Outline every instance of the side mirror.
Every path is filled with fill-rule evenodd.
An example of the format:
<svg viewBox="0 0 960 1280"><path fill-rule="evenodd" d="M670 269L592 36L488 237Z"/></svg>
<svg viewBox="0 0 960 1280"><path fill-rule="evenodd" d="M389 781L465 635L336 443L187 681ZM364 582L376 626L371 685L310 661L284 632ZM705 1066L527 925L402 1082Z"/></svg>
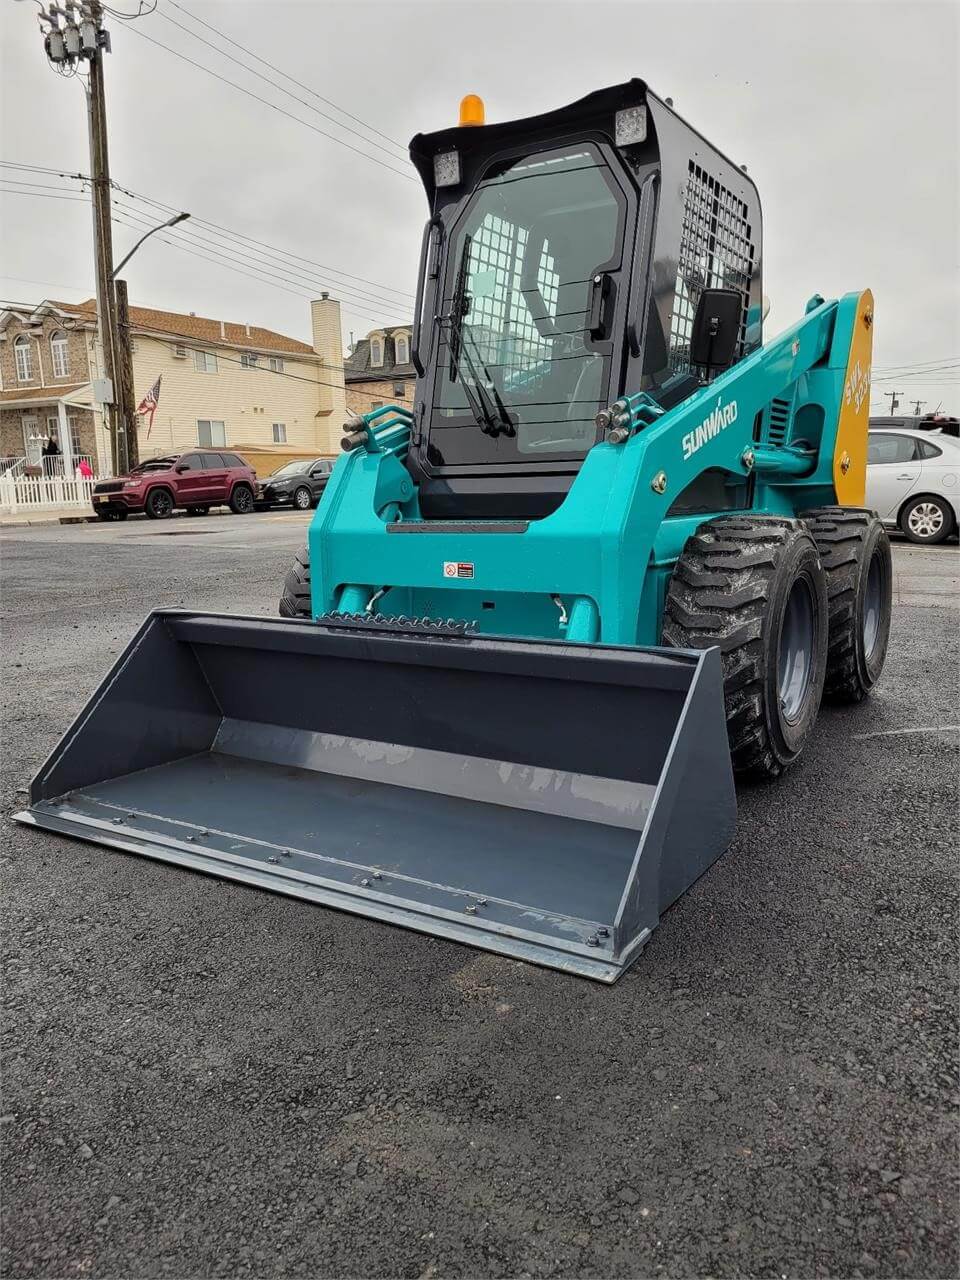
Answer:
<svg viewBox="0 0 960 1280"><path fill-rule="evenodd" d="M190 470L189 466L186 464L178 464L175 469L176 473L180 474Z"/></svg>
<svg viewBox="0 0 960 1280"><path fill-rule="evenodd" d="M743 305L742 295L738 291L725 289L705 289L701 294L694 319L691 337L690 364L704 366L709 370L727 368L734 362L740 330Z"/></svg>

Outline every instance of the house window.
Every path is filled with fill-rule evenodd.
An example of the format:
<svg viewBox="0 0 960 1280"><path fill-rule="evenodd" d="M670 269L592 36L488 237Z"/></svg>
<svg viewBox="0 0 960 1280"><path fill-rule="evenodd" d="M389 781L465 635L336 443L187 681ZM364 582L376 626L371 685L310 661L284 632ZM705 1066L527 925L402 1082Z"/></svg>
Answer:
<svg viewBox="0 0 960 1280"><path fill-rule="evenodd" d="M221 420L198 420L198 444L201 447L214 448L226 445L225 423Z"/></svg>
<svg viewBox="0 0 960 1280"><path fill-rule="evenodd" d="M371 402L371 409L376 409L382 407L383 401L376 400Z"/></svg>
<svg viewBox="0 0 960 1280"><path fill-rule="evenodd" d="M282 358L278 357L269 357L268 364L270 370L276 373L283 373L284 369L284 362Z"/></svg>
<svg viewBox="0 0 960 1280"><path fill-rule="evenodd" d="M66 334L61 331L57 331L51 337L50 342L53 376L59 378L67 377L68 372L68 354Z"/></svg>
<svg viewBox="0 0 960 1280"><path fill-rule="evenodd" d="M195 352L195 366L197 371L205 373L214 373L218 372L217 356L213 353L197 350Z"/></svg>
<svg viewBox="0 0 960 1280"><path fill-rule="evenodd" d="M249 369L256 368L258 363L258 357L255 353L245 352L241 354L241 367Z"/></svg>
<svg viewBox="0 0 960 1280"><path fill-rule="evenodd" d="M402 382L395 382L393 385L394 396L402 399L405 393L405 384Z"/></svg>
<svg viewBox="0 0 960 1280"><path fill-rule="evenodd" d="M381 339L377 338L371 340L370 347L370 359L372 367L382 367L383 363L383 343Z"/></svg>
<svg viewBox="0 0 960 1280"><path fill-rule="evenodd" d="M278 444L283 444L287 442L286 427L284 423L272 423L273 443Z"/></svg>
<svg viewBox="0 0 960 1280"><path fill-rule="evenodd" d="M409 363L409 339L405 336L396 337L395 344L395 364L400 365Z"/></svg>
<svg viewBox="0 0 960 1280"><path fill-rule="evenodd" d="M71 415L67 418L70 430L72 452L75 458L82 453L79 428L76 417ZM60 445L59 416L49 416L47 420L47 435Z"/></svg>
<svg viewBox="0 0 960 1280"><path fill-rule="evenodd" d="M18 380L22 382L33 380L32 365L32 355L30 341L24 334L16 339L14 344L16 371Z"/></svg>

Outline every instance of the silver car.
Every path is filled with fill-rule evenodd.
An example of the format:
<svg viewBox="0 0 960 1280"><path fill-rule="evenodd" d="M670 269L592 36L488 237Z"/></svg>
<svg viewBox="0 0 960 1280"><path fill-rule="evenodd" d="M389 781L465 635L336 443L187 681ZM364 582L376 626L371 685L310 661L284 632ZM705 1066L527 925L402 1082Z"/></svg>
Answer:
<svg viewBox="0 0 960 1280"><path fill-rule="evenodd" d="M876 511L886 526L900 529L914 543L933 544L942 542L957 528L960 517L960 439L942 432L902 429L871 429L869 434L866 491L866 505Z"/></svg>

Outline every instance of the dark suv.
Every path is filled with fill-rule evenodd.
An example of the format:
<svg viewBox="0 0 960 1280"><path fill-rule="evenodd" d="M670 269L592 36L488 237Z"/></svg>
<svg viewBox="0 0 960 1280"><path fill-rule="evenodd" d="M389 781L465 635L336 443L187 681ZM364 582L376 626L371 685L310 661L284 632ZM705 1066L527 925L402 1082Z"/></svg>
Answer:
<svg viewBox="0 0 960 1280"><path fill-rule="evenodd" d="M279 468L264 479L257 497L257 506L289 505L299 510L306 510L317 503L326 486L335 461L329 457L292 461Z"/></svg>
<svg viewBox="0 0 960 1280"><path fill-rule="evenodd" d="M255 471L241 458L232 452L199 449L179 455L169 455L148 460L132 468L128 474L98 482L94 487L92 497L94 511L101 520L123 520L131 512L142 512L154 519L167 519L178 506L191 513L204 514L213 506L227 504L236 515L253 512L257 483Z"/></svg>

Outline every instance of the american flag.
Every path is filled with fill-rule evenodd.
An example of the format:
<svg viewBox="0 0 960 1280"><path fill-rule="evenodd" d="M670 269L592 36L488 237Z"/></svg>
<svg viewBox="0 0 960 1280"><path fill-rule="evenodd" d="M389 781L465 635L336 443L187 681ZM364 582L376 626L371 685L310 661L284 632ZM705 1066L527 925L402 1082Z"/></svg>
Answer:
<svg viewBox="0 0 960 1280"><path fill-rule="evenodd" d="M158 406L162 375L159 375L154 384L137 407L137 414L149 414L149 419L147 431L147 438L149 438L154 415Z"/></svg>

